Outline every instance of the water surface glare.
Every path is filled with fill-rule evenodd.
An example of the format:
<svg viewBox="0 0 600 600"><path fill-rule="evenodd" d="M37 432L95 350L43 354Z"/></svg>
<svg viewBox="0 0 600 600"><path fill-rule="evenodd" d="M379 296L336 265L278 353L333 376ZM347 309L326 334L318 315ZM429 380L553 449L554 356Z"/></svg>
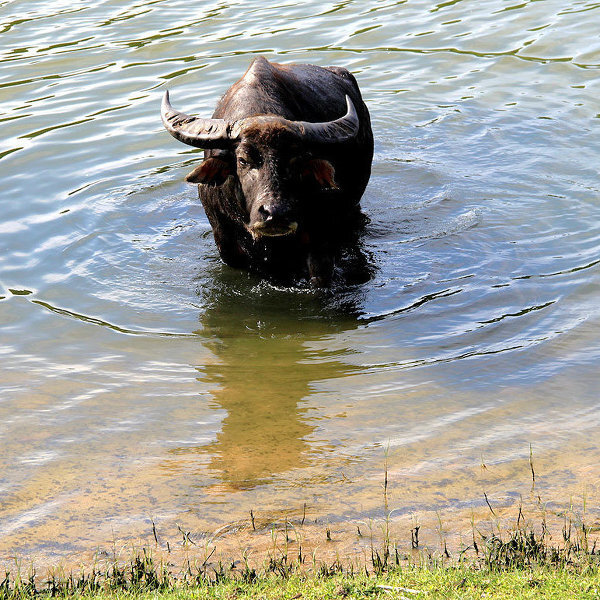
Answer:
<svg viewBox="0 0 600 600"><path fill-rule="evenodd" d="M498 504L509 504L530 489L529 456L532 447L538 473L536 494L560 507L583 494L595 519L599 519L600 409L598 362L600 355L600 198L599 191L600 3L578 0L513 3L507 0L434 2L410 0L240 2L0 0L0 357L0 562L16 555L53 560L109 546L112 540L151 539L151 519L166 536L179 525L195 532L210 532L254 513L273 516L305 509L317 523L367 522L384 516L381 488L386 455L393 517L438 515L458 531L472 510L485 506L483 491ZM209 116L218 98L258 54L275 61L347 66L355 74L371 112L376 143L373 175L362 204L371 219L365 242L378 271L369 284L320 294L304 289L278 289L221 264L195 189L182 181L201 154L172 140L159 123L160 96L168 87L180 109Z"/></svg>

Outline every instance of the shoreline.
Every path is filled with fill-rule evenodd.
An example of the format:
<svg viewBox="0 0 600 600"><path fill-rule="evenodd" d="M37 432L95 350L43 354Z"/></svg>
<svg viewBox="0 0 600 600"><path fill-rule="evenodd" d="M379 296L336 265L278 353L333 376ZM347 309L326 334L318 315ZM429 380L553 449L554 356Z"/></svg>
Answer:
<svg viewBox="0 0 600 600"><path fill-rule="evenodd" d="M145 518L143 535L108 540L93 550L74 551L57 559L52 554L0 555L0 567L6 575L0 581L0 600L44 596L83 596L98 597L126 594L138 597L164 595L225 598L300 598L298 588L306 585L315 592L311 597L411 597L396 593L398 587L410 589L411 581L420 581L429 597L450 598L469 587L478 598L489 586L490 577L498 580L499 589L507 586L513 591L504 596L490 596L486 590L486 597L513 598L524 572L539 590L551 580L551 588L541 596L520 596L550 598L556 589L577 589L577 598L600 598L581 590L581 575L589 578L588 590L600 590L600 583L595 587L600 571L600 520L595 495L586 492L564 503L542 501L531 456L528 482L521 481L519 487L524 494L486 492L475 502L443 513L425 505L418 513L392 507L397 501L390 487L387 464L381 477L380 505L373 518L326 520L307 504L275 512L253 510L244 518L208 531L195 531L182 523L168 524ZM435 596L443 588L446 595ZM290 595L290 586L297 591Z"/></svg>
<svg viewBox="0 0 600 600"><path fill-rule="evenodd" d="M81 507L77 498L59 503L38 493L35 503L26 499L31 508L22 511L18 503L6 504L5 518L0 529L0 568L12 568L17 558L24 564L34 563L44 568L58 564L69 568L92 563L96 555L111 556L115 548L130 553L132 548L154 548L166 552L182 549L182 530L189 534L190 547L216 544L224 555L238 555L241 548L261 557L272 547L271 530L284 532L287 524L307 547L320 553L360 558L366 552L366 538L381 539L383 527L403 551L411 550L413 528L419 525L420 545L444 552L444 544L452 555L471 544L473 525L485 533L514 526L521 508L531 522L545 522L553 534L560 537L564 518L600 529L600 488L598 484L598 467L580 452L578 462L568 470L557 454L536 456L534 466L529 455L509 469L485 461L460 474L461 480L450 490L444 480L437 479L422 487L416 486L411 476L400 469L402 456L389 461L382 457L383 467L368 471L368 477L351 481L346 478L327 487L333 494L329 501L295 488L264 503L269 488L253 495L251 501L235 504L225 495L206 499L209 508L205 513L199 500L184 506L178 496L162 498L160 504L140 493L132 512L128 491L112 497L112 504L103 496L103 513L96 511L92 497ZM350 496L353 486L360 486L360 497ZM455 470L445 474L448 479L456 477ZM47 504L52 504L52 511L44 512Z"/></svg>
<svg viewBox="0 0 600 600"><path fill-rule="evenodd" d="M600 562L600 523L586 521L586 507L571 507L571 513L549 511L538 496L508 507L494 506L494 500L485 496L487 514L473 515L470 531L449 531L440 520L437 526L429 520L415 519L410 523L393 520L393 510L385 512L385 518L370 522L329 524L310 520L306 511L279 522L270 521L253 512L247 519L218 530L211 535L196 534L179 527L179 539L168 539L152 521L151 542L113 541L112 548L78 555L78 559L42 564L13 557L2 562L6 575L0 585L0 598L58 595L111 593L143 594L148 592L185 593L195 590L214 590L216 586L248 586L248 595L265 582L281 589L289 578L303 579L316 586L324 578L338 578L349 589L371 589L372 593L390 593L385 587L373 589L373 582L401 576L429 573L432 579L438 570L449 573L462 572L466 581L479 573L511 573L516 571L581 574L598 577Z"/></svg>
<svg viewBox="0 0 600 600"><path fill-rule="evenodd" d="M417 546L409 553L401 552L397 544L384 537L376 546L371 540L369 555L357 562L336 556L327 558L316 552L303 554L300 545L289 542L284 546L274 546L257 564L244 549L236 558L225 558L215 547L206 554L190 551L186 561L178 564L174 553L162 554L155 548L134 550L127 559L98 557L93 564L77 569L52 568L41 575L32 568L22 572L20 566L0 579L0 600L46 597L82 597L99 599L116 597L182 599L195 598L321 598L459 598L600 598L600 552L598 534L590 535L589 527L573 528L571 522L564 528L561 543L554 543L543 521L538 532L527 525L524 518L513 530L488 535L474 532L472 552L452 556L446 547L443 552Z"/></svg>

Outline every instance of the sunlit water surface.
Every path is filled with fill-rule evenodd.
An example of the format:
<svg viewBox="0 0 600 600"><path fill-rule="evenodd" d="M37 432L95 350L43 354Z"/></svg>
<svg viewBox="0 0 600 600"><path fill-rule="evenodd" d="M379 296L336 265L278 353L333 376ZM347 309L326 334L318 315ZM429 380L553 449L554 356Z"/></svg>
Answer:
<svg viewBox="0 0 600 600"><path fill-rule="evenodd" d="M537 469L536 494L559 507L585 495L593 518L598 518L600 459L600 409L598 363L600 352L600 208L599 189L600 3L581 1L370 1L244 2L16 0L0 2L0 338L0 560L18 556L55 559L106 547L116 540L152 540L151 519L164 536L177 534L176 523L197 535L255 515L308 514L314 524L372 523L383 517L382 480L387 459L391 519L437 517L452 531L485 504L483 493L498 507L513 504L530 489L530 447ZM178 108L209 117L218 98L259 53L274 61L342 65L354 71L372 115L376 144L373 174L362 204L371 220L365 242L378 271L367 285L320 294L304 289L277 289L221 264L195 189L182 181L201 154L172 140L158 119L161 94L169 87Z"/></svg>

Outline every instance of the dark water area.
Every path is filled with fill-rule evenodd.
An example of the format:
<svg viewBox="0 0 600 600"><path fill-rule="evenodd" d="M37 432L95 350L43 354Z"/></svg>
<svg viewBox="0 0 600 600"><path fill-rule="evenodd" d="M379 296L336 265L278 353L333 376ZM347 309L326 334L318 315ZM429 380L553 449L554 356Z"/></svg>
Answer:
<svg viewBox="0 0 600 600"><path fill-rule="evenodd" d="M394 519L441 518L458 531L484 503L483 491L499 506L512 504L530 489L530 447L536 460L538 493L557 511L585 495L592 521L599 518L600 410L598 363L600 352L600 197L599 190L600 4L586 1L475 2L280 2L150 2L14 0L0 3L0 562L16 556L54 560L103 547L112 540L147 539L153 519L162 531L210 531L247 517L250 510L274 516L304 508L322 523L362 522L383 517L381 483L386 460ZM221 263L195 189L183 180L202 153L177 143L163 129L158 112L163 91L170 89L179 109L209 117L217 100L259 54L274 61L344 66L355 74L372 117L376 145L372 177L361 204L370 221L364 243L377 269L370 283L318 293L309 289L276 287Z"/></svg>

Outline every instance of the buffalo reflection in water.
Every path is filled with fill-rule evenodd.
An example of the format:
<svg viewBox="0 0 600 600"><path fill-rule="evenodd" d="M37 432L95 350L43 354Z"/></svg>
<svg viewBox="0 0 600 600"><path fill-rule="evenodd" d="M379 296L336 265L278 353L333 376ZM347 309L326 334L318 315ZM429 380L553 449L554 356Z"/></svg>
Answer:
<svg viewBox="0 0 600 600"><path fill-rule="evenodd" d="M265 284L252 285L250 278L248 288L241 290L222 281L220 288L211 290L206 310L199 316L203 328L197 333L206 339L205 345L213 352L217 360L211 364L197 366L201 383L215 385L212 407L227 411L215 440L203 446L180 448L174 451L177 455L195 453L209 459L209 468L227 490L249 489L311 463L311 451L317 443L313 438L315 427L308 414L310 406L302 401L314 392L314 383L343 376L356 369L341 361L338 353L311 348L311 343L338 332L356 328L358 324L357 291L346 290L346 295L296 290L275 289Z"/></svg>

